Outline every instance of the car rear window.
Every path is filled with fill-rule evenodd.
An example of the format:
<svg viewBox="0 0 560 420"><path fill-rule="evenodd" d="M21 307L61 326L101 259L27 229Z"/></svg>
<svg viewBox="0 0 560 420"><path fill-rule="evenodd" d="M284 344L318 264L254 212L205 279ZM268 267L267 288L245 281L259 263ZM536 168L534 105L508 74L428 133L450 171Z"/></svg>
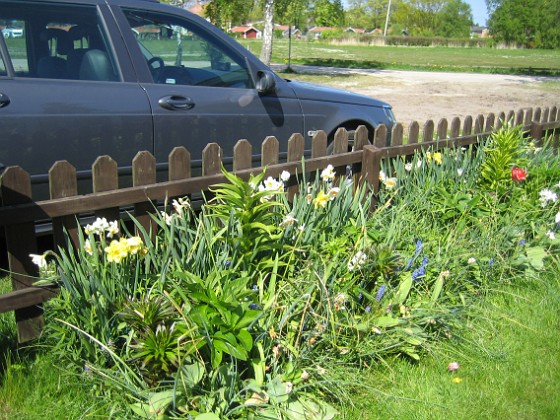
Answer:
<svg viewBox="0 0 560 420"><path fill-rule="evenodd" d="M115 81L119 79L115 61L108 47L107 38L102 28L96 7L92 6L65 4L25 2L6 3L0 3L0 25L16 77L56 79Z"/></svg>

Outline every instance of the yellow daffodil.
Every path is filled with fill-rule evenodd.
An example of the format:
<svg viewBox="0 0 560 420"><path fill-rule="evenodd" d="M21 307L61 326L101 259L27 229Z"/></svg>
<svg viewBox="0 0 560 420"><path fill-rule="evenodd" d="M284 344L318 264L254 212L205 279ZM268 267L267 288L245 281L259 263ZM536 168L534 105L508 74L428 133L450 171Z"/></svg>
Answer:
<svg viewBox="0 0 560 420"><path fill-rule="evenodd" d="M327 204L330 199L328 194L327 194L322 190L320 190L313 202L315 208L320 207L325 208Z"/></svg>
<svg viewBox="0 0 560 420"><path fill-rule="evenodd" d="M105 252L107 253L107 261L111 262L120 263L123 259L127 257L128 253L127 251L128 247L127 243L125 238L122 237L120 241L112 240L108 247L105 248Z"/></svg>

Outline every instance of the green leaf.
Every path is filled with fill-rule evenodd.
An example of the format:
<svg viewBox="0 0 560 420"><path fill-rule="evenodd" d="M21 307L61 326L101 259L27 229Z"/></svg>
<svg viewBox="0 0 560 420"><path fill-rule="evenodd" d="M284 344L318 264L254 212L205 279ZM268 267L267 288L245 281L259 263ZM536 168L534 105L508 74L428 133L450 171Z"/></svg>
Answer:
<svg viewBox="0 0 560 420"><path fill-rule="evenodd" d="M400 324L400 320L397 318L395 318L387 316L383 316L374 320L373 322L376 327L387 328L394 327Z"/></svg>
<svg viewBox="0 0 560 420"><path fill-rule="evenodd" d="M536 269L542 269L544 266L544 259L547 255L546 251L543 247L535 246L536 247L531 247L526 250L527 256L532 267Z"/></svg>
<svg viewBox="0 0 560 420"><path fill-rule="evenodd" d="M198 362L193 363L195 364L187 365L183 366L181 370L182 376L184 380L186 385L191 388L198 384L203 378L205 374L204 365Z"/></svg>
<svg viewBox="0 0 560 420"><path fill-rule="evenodd" d="M239 341L243 346L246 351L250 351L253 345L253 339L250 333L245 329L242 329L238 331L237 338Z"/></svg>
<svg viewBox="0 0 560 420"><path fill-rule="evenodd" d="M399 304L403 304L406 299L407 298L411 288L413 280L412 279L412 274L409 272L402 274L401 278L404 277L404 279L401 283L397 292L396 298L396 302Z"/></svg>
<svg viewBox="0 0 560 420"><path fill-rule="evenodd" d="M436 281L434 287L434 289L432 293L431 300L432 303L435 303L439 297L440 294L443 286L444 280L444 278L441 274Z"/></svg>
<svg viewBox="0 0 560 420"><path fill-rule="evenodd" d="M220 417L217 415L213 413L205 413L198 415L194 418L197 420L220 420Z"/></svg>

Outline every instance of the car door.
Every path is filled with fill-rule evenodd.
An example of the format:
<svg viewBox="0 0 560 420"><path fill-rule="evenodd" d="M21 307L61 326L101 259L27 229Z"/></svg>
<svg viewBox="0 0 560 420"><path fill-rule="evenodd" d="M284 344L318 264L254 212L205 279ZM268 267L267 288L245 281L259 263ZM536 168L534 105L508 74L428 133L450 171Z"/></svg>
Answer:
<svg viewBox="0 0 560 420"><path fill-rule="evenodd" d="M147 76L142 84L148 95L154 113L155 143L155 152L158 161L163 161L174 146L186 146L194 161L199 160L203 149L208 142L218 142L223 149L225 156L232 156L233 146L240 139L248 139L253 145L253 153L259 155L260 145L267 135L277 136L283 150L291 133L303 131L303 117L299 102L290 88L280 79L275 94L262 96L256 91L246 51L207 22L186 12L169 13L154 10L150 11L129 9L122 7L122 11L129 27L124 29L123 36L129 45L134 40L139 47L135 52L131 47L131 54L140 75L143 67Z"/></svg>
<svg viewBox="0 0 560 420"><path fill-rule="evenodd" d="M80 186L81 192L91 192L91 165L99 155L110 155L121 167L130 167L132 158L140 150L153 150L153 131L150 105L144 92L138 84L126 81L132 68L130 64L119 62L117 52L123 46L116 46L109 41L111 31L118 34L114 22L103 20L103 4L99 7L92 3L80 5L53 2L1 1L0 6L0 19L12 22L23 29L24 36L1 40L6 70L0 78L0 133L0 166L19 165L32 175L32 180L40 194L39 198L45 198L48 169L56 160L67 160L78 169L79 178L87 180Z"/></svg>

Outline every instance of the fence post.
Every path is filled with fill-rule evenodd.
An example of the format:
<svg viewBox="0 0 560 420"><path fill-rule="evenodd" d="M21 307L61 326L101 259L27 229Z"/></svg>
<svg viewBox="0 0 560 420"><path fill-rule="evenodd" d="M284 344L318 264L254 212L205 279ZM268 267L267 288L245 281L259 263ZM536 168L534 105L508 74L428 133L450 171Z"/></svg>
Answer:
<svg viewBox="0 0 560 420"><path fill-rule="evenodd" d="M34 223L29 222L16 225L9 225L5 226L6 243L8 252L8 259L12 282L13 291L21 290L30 287L38 278L38 267L31 261L30 254L37 254L37 246ZM0 178L0 184L3 206L32 203L31 183L29 174L19 167L8 167ZM15 315L17 327L18 342L24 342L37 338L44 325L42 306L34 305L29 307L15 310Z"/></svg>
<svg viewBox="0 0 560 420"><path fill-rule="evenodd" d="M540 140L542 140L543 134L543 128L541 124L537 121L536 121L531 122L530 134L531 138L535 143L539 144Z"/></svg>

